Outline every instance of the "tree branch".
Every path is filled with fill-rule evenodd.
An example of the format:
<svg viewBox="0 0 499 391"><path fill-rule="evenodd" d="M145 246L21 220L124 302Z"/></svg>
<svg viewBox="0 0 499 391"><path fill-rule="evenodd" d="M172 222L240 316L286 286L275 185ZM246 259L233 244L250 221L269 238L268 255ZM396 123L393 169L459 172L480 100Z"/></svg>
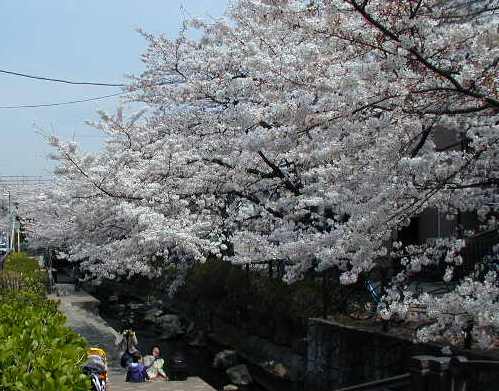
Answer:
<svg viewBox="0 0 499 391"><path fill-rule="evenodd" d="M282 171L279 167L272 162L264 155L262 151L258 151L258 154L267 165L271 168L273 173L278 177L282 179L285 186L285 187L296 195L299 195L299 191L298 189L289 179Z"/></svg>
<svg viewBox="0 0 499 391"><path fill-rule="evenodd" d="M454 78L450 72L440 68L433 64L414 48L407 49L415 58L418 61L427 68L448 81L455 87L457 91L465 95L485 100L489 106L499 108L499 101L493 98L465 88ZM385 35L396 42L400 43L399 37L366 11L364 4L360 4L355 0L344 0L351 4L354 8L357 11L372 25Z"/></svg>

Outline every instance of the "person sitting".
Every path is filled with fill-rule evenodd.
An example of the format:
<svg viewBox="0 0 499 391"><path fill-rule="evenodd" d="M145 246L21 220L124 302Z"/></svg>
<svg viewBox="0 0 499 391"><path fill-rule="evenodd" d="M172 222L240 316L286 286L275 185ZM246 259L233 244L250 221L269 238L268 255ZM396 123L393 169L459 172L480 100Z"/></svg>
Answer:
<svg viewBox="0 0 499 391"><path fill-rule="evenodd" d="M126 382L130 382L139 383L147 381L148 377L147 372L143 363L142 362L142 357L139 352L132 355L132 363L128 364L126 378Z"/></svg>
<svg viewBox="0 0 499 391"><path fill-rule="evenodd" d="M164 359L160 357L160 347L156 345L152 347L151 351L151 355L144 356L144 364L147 370L147 374L150 380L168 380L168 376L163 368L164 364Z"/></svg>
<svg viewBox="0 0 499 391"><path fill-rule="evenodd" d="M122 353L120 363L123 368L127 368L128 364L132 363L132 358L135 353L140 353L137 347L138 341L134 331L130 330L124 330L122 334L118 335L115 342L119 349Z"/></svg>

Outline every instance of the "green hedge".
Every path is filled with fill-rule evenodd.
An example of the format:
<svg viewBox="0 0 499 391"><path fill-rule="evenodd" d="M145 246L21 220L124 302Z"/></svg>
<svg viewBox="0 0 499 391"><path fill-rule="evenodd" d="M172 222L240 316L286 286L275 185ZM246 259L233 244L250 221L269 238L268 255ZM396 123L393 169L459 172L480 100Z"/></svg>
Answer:
<svg viewBox="0 0 499 391"><path fill-rule="evenodd" d="M6 289L0 290L0 391L7 391L81 391L90 389L90 383L80 368L86 358L86 340L65 326L65 317L58 311L56 303L45 298L43 287L45 277L35 261L22 254L17 254L9 257L5 265L6 273L15 274L25 281L22 290Z"/></svg>
<svg viewBox="0 0 499 391"><path fill-rule="evenodd" d="M42 295L46 293L46 288L48 280L48 277L46 272L39 268L38 262L35 259L31 258L26 254L21 252L22 253L11 253L4 262L4 276L18 276L18 278L22 279L25 289L32 292L36 292Z"/></svg>

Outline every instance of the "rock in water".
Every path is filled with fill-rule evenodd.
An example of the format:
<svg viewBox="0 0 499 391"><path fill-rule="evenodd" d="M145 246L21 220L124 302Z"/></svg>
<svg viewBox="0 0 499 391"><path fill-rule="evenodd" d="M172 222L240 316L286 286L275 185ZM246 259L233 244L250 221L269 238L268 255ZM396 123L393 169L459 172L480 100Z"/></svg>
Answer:
<svg viewBox="0 0 499 391"><path fill-rule="evenodd" d="M289 377L288 371L286 367L281 363L277 363L272 367L271 371L274 375L280 378L282 378L284 379Z"/></svg>
<svg viewBox="0 0 499 391"><path fill-rule="evenodd" d="M170 314L166 314L157 318L157 325L161 328L162 332L160 339L169 339L174 338L184 333L180 319L177 315Z"/></svg>
<svg viewBox="0 0 499 391"><path fill-rule="evenodd" d="M227 385L225 385L223 389L223 391L238 391L239 389L240 388L235 385L231 384Z"/></svg>
<svg viewBox="0 0 499 391"><path fill-rule="evenodd" d="M129 308L133 311L139 310L143 309L145 305L142 303L130 303L129 306Z"/></svg>
<svg viewBox="0 0 499 391"><path fill-rule="evenodd" d="M163 311L161 309L157 308L151 308L151 309L145 312L144 319L145 321L153 323L157 323L158 322L158 318L163 314Z"/></svg>
<svg viewBox="0 0 499 391"><path fill-rule="evenodd" d="M242 364L230 368L226 370L226 372L230 379L233 384L240 386L245 386L251 384L253 381L251 376L246 365Z"/></svg>
<svg viewBox="0 0 499 391"><path fill-rule="evenodd" d="M236 351L230 350L223 350L215 355L213 363L213 368L225 369L236 366L239 363L238 358Z"/></svg>

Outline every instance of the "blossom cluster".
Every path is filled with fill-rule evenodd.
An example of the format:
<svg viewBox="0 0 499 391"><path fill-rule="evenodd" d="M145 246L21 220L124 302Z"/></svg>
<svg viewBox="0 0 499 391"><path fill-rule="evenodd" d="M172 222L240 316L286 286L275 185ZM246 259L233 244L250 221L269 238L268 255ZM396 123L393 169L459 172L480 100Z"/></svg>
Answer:
<svg viewBox="0 0 499 391"><path fill-rule="evenodd" d="M499 116L497 61L499 50L496 21L497 13L486 1L473 2L472 9L454 0L430 0L422 2L386 0L332 0L300 1L238 0L229 7L225 18L208 22L197 19L186 21L182 32L174 39L141 32L150 45L142 57L146 71L131 78L127 98L147 109L127 117L120 108L116 114L101 113L101 120L94 125L109 136L102 152L87 154L53 136L49 141L56 151L58 184L37 206L40 213L38 235L63 244L72 257L98 277L115 278L138 273L153 276L172 270L181 271L208 256L218 256L239 264L262 260L285 260L287 281L299 280L308 270L340 269L341 283L353 283L388 256L392 235L407 226L412 218L428 208L437 208L450 216L474 210L489 219L499 196L493 191L499 180L498 130ZM446 263L445 281L453 280L453 267L460 264L461 238L447 238L416 255L420 249L402 246L404 272L396 276L401 282L431 263ZM392 296L382 310L384 318L404 310L410 295ZM199 30L201 39L189 39L189 28ZM447 134L451 145L439 145L440 134ZM475 317L474 306L463 303L465 310ZM444 311L434 301L427 311ZM459 321L449 331L457 332Z"/></svg>

